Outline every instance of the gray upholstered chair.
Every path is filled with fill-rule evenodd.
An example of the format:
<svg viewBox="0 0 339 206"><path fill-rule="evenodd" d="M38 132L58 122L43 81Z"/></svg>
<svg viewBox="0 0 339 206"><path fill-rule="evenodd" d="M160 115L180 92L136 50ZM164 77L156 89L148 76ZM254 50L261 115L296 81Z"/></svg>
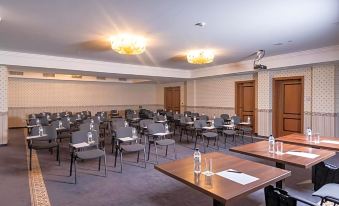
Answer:
<svg viewBox="0 0 339 206"><path fill-rule="evenodd" d="M148 136L148 142L149 146L148 151L148 158L149 160L150 150L150 144L154 143L155 147L156 155L156 163L158 163L158 150L157 146L165 146L166 148L166 154L165 154L167 157L168 150L168 146L173 145L174 152L175 156L175 160L177 156L176 153L175 144L175 140L173 139L166 138L166 136L171 135L172 135L172 133L168 131L165 130L165 126L161 123L152 123L154 124L149 124L147 128L148 130L149 135Z"/></svg>
<svg viewBox="0 0 339 206"><path fill-rule="evenodd" d="M144 155L144 168L146 168L146 146L140 143L140 139L138 136L134 136L133 133L133 129L136 129L133 127L121 127L117 129L116 134L117 145L115 157L115 161L114 165L116 168L116 163L118 152L120 157L121 172L122 172L123 166L123 153L137 153L137 164L139 161L140 152L143 151ZM124 138L126 137L130 137L134 139L130 141L124 141L119 138ZM135 135L137 134L136 132Z"/></svg>
<svg viewBox="0 0 339 206"><path fill-rule="evenodd" d="M311 195L319 197L321 198L321 204L322 206L325 202L330 201L328 202L333 202L335 206L336 205L339 204L339 184L333 183L328 183L323 186L318 190Z"/></svg>
<svg viewBox="0 0 339 206"><path fill-rule="evenodd" d="M30 171L32 168L32 150L44 150L48 149L49 150L55 148L57 149L56 158L60 166L60 149L59 145L56 140L57 140L57 133L54 127L50 126L42 126L44 135L41 137L28 140L28 146L30 153L30 160L29 165ZM38 136L39 134L39 127L34 127L31 132L31 136Z"/></svg>
<svg viewBox="0 0 339 206"><path fill-rule="evenodd" d="M194 123L194 127L196 131L196 137L194 149L197 145L197 141L199 136L202 138L203 150L204 154L206 151L206 147L205 140L207 140L207 147L209 146L209 142L211 139L214 140L214 144L218 145L217 146L218 151L219 150L219 146L218 141L219 141L218 137L218 134L215 128L210 130L211 129L204 129L204 127L207 127L207 122L204 120L196 120Z"/></svg>
<svg viewBox="0 0 339 206"><path fill-rule="evenodd" d="M71 137L70 130L70 126L68 122L67 121L57 120L51 122L51 126L55 128L57 132L57 137L60 141L61 143L62 139L66 139L66 138L70 139ZM60 124L60 128L59 126ZM63 129L60 129L61 128Z"/></svg>
<svg viewBox="0 0 339 206"><path fill-rule="evenodd" d="M121 127L125 127L125 119L121 118L114 118L112 122L111 123L111 127L110 125L112 137L111 141L112 149L112 153L114 152L114 148L116 144L115 140L116 134L117 129Z"/></svg>
<svg viewBox="0 0 339 206"><path fill-rule="evenodd" d="M227 121L228 123L230 118L228 114L221 114L220 116L224 121L225 122L227 123Z"/></svg>
<svg viewBox="0 0 339 206"><path fill-rule="evenodd" d="M206 115L201 115L199 118L199 120L205 120L205 121L209 120L209 117Z"/></svg>
<svg viewBox="0 0 339 206"><path fill-rule="evenodd" d="M99 164L98 169L100 172L101 168L101 158L104 158L105 173L105 177L107 175L106 156L106 154L104 148L103 149L99 149L99 136L97 131L91 131L82 130L72 133L71 143L72 149L71 157L70 174L71 177L72 173L72 167L74 163L75 185L77 182L77 160L86 160L99 159ZM81 147L76 147L75 145L81 143L87 143L88 145L89 146ZM93 135L92 136L92 142L89 142L89 134Z"/></svg>

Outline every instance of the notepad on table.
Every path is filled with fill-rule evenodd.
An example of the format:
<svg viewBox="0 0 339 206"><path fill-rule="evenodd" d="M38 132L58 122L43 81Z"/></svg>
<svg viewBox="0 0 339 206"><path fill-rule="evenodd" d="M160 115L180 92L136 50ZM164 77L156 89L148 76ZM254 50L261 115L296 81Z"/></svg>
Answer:
<svg viewBox="0 0 339 206"><path fill-rule="evenodd" d="M296 156L303 157L313 159L317 158L318 156L319 158L319 155L311 153L296 151L289 151L285 153L287 154Z"/></svg>
<svg viewBox="0 0 339 206"><path fill-rule="evenodd" d="M232 181L238 183L242 185L245 185L253 182L259 180L259 178L240 172L238 172L238 171L231 169L216 173L216 175L223 177Z"/></svg>

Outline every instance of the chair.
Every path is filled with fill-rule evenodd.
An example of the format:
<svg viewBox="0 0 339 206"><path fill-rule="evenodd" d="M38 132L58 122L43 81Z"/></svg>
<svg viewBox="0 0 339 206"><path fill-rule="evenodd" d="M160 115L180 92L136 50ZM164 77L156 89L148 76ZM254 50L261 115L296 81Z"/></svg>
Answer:
<svg viewBox="0 0 339 206"><path fill-rule="evenodd" d="M241 133L242 137L243 145L244 143L244 137L245 135L249 135L251 137L252 143L254 142L253 133L253 129L251 127L247 126L243 126L239 128L239 132Z"/></svg>
<svg viewBox="0 0 339 206"><path fill-rule="evenodd" d="M203 150L205 154L206 150L205 139L207 139L207 147L208 147L210 139L214 139L214 145L216 142L217 146L217 147L219 151L219 146L218 141L219 141L218 137L218 133L213 131L217 131L215 130L207 130L207 131L202 128L207 127L207 122L204 120L196 120L194 123L194 127L197 132L196 133L196 137L195 144L194 148L196 148L198 136L200 136L201 137L203 142L202 142L204 150Z"/></svg>
<svg viewBox="0 0 339 206"><path fill-rule="evenodd" d="M72 137L71 139L72 145L78 144L81 143L88 143L88 135L92 133L93 143L89 143L90 145L86 147L77 148L73 146L72 149L71 157L70 176L72 175L72 167L74 163L75 183L76 184L77 182L77 169L76 171L77 160L84 160L99 159L99 164L98 169L100 172L101 166L101 159L103 156L104 160L105 172L105 176L107 176L106 155L104 148L103 149L99 149L98 144L99 144L98 139L98 135L97 131L88 131L82 130L72 133Z"/></svg>
<svg viewBox="0 0 339 206"><path fill-rule="evenodd" d="M144 168L146 168L146 147L140 143L140 138L134 139L136 140L125 142L130 144L124 144L124 142L119 140L119 138L129 137L133 137L133 129L136 129L132 127L121 127L119 128L118 128L116 133L117 145L115 157L115 161L114 166L116 167L117 154L119 153L120 155L121 172L122 172L123 166L123 154L124 152L131 153L137 153L137 164L139 161L140 151L143 151L144 153Z"/></svg>
<svg viewBox="0 0 339 206"><path fill-rule="evenodd" d="M60 149L59 145L56 140L57 138L57 133L54 127L52 126L43 126L43 134L46 134L46 136L29 140L28 146L30 151L30 160L29 167L31 171L32 169L32 150L46 150L46 149L50 150L54 148L58 149L57 150L56 159L59 163L60 166ZM39 135L39 127L33 127L31 133L32 136L36 136Z"/></svg>
<svg viewBox="0 0 339 206"><path fill-rule="evenodd" d="M71 138L70 130L70 126L68 121L56 120L51 122L51 126L55 128L57 132L57 137L60 141L61 143L62 139ZM58 130L59 126L59 124L61 124L60 126L64 128L65 129Z"/></svg>
<svg viewBox="0 0 339 206"><path fill-rule="evenodd" d="M189 142L188 137L188 131L191 131L192 138L193 136L194 129L193 125L191 125L187 124L187 123L192 121L191 117L189 117L181 116L180 121L180 141L179 139L180 143L182 139L182 133L185 132L187 137L187 142Z"/></svg>
<svg viewBox="0 0 339 206"><path fill-rule="evenodd" d="M209 119L210 118L206 115L202 115L199 117L199 121L200 120L208 121Z"/></svg>
<svg viewBox="0 0 339 206"><path fill-rule="evenodd" d="M115 141L116 133L117 129L121 127L125 127L125 120L122 118L115 118L111 123L111 131L112 137L111 141L112 149L112 154L114 151Z"/></svg>
<svg viewBox="0 0 339 206"><path fill-rule="evenodd" d="M175 146L175 140L167 138L165 138L166 135L157 135L157 133L166 133L164 124L158 123L152 123L154 124L149 124L147 128L149 133L148 140L149 147L148 150L148 158L149 160L150 150L150 144L154 142L156 154L156 163L158 163L158 152L157 145L162 146L166 146L166 155L167 157L168 150L168 146L173 145L173 147L175 155L175 159L177 158ZM172 133L167 133L167 135L168 135ZM153 139L150 139L150 137L153 137Z"/></svg>
<svg viewBox="0 0 339 206"><path fill-rule="evenodd" d="M225 122L229 122L229 115L227 114L221 114L220 116L224 121Z"/></svg>
<svg viewBox="0 0 339 206"><path fill-rule="evenodd" d="M319 204L316 204L307 200L303 199L298 197L292 196L287 192L283 190L278 188L274 188L272 185L268 186L264 189L265 195L265 205L268 206L297 206L297 202L300 202L307 205L313 206L317 206Z"/></svg>
<svg viewBox="0 0 339 206"><path fill-rule="evenodd" d="M184 116L190 116L191 115L191 111L184 111Z"/></svg>
<svg viewBox="0 0 339 206"><path fill-rule="evenodd" d="M321 198L321 205L323 205L323 203L328 202L326 201L333 202L335 206L336 205L339 204L339 184L333 183L328 183L330 184L326 184L323 186L318 190L311 195L319 197Z"/></svg>
<svg viewBox="0 0 339 206"><path fill-rule="evenodd" d="M140 131L141 136L145 135L146 137L148 134L147 126L150 124L154 123L154 121L150 119L143 119L142 121L141 119L139 123Z"/></svg>

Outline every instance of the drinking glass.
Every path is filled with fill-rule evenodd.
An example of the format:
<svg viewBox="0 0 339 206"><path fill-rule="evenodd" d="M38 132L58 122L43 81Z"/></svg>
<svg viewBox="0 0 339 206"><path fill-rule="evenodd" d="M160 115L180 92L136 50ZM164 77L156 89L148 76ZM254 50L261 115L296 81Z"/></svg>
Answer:
<svg viewBox="0 0 339 206"><path fill-rule="evenodd" d="M313 135L313 139L314 143L319 144L320 142L320 133L314 133Z"/></svg>
<svg viewBox="0 0 339 206"><path fill-rule="evenodd" d="M205 174L206 176L210 176L213 175L213 160L211 159L205 158Z"/></svg>
<svg viewBox="0 0 339 206"><path fill-rule="evenodd" d="M276 154L281 155L283 154L283 142L277 142L275 143L276 147Z"/></svg>

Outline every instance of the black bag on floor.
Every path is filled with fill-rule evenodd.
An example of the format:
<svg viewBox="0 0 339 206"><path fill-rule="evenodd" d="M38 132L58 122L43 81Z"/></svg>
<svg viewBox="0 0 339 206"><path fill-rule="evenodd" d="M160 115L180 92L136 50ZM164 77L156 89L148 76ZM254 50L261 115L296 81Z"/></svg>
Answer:
<svg viewBox="0 0 339 206"><path fill-rule="evenodd" d="M322 162L318 164L314 168L312 176L312 181L314 185L314 189L315 191L319 189L324 185L330 183L339 183L339 168L336 167L336 166L326 163Z"/></svg>
<svg viewBox="0 0 339 206"><path fill-rule="evenodd" d="M265 202L266 206L295 206L297 205L297 201L294 198L290 197L286 191L276 188L273 187L273 186L269 186L265 188Z"/></svg>

